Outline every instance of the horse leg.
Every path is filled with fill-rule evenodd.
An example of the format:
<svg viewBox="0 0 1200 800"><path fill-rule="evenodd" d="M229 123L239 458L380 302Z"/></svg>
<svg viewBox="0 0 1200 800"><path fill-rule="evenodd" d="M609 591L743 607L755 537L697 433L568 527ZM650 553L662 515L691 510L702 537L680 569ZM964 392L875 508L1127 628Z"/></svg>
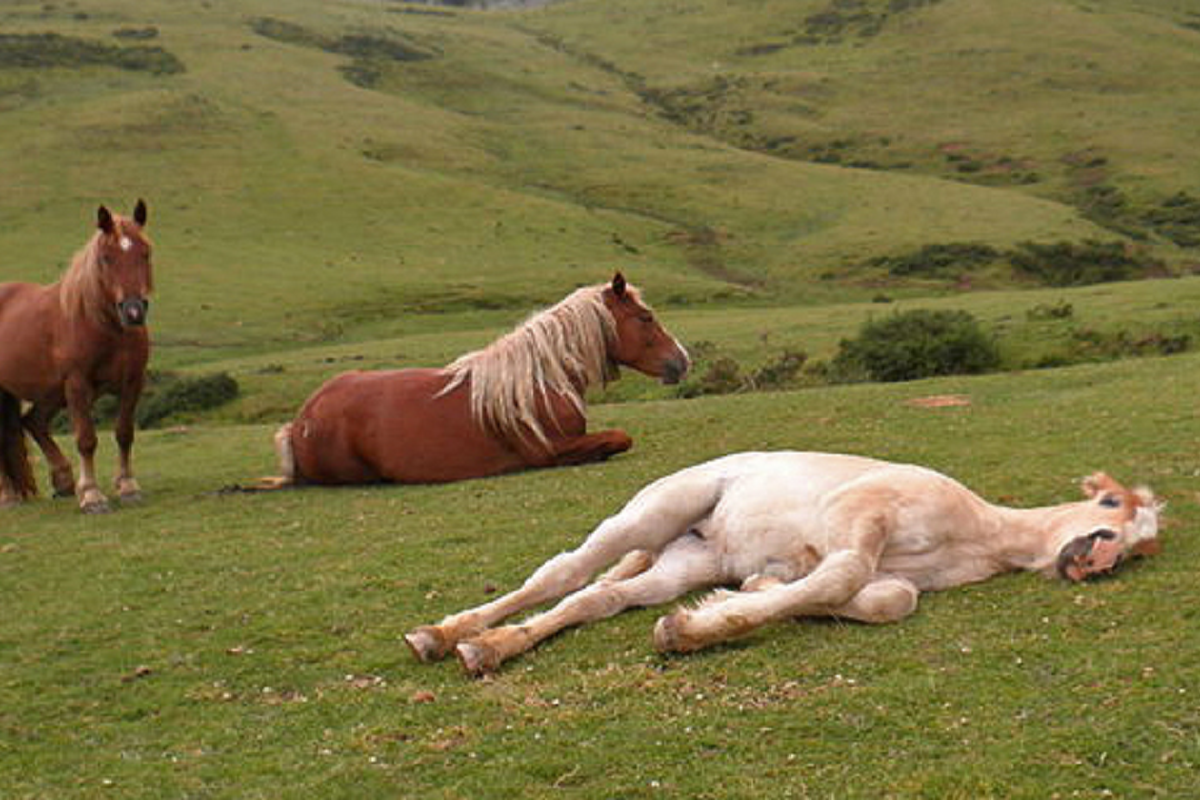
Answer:
<svg viewBox="0 0 1200 800"><path fill-rule="evenodd" d="M632 442L631 437L623 431L614 429L552 441L552 454L553 464L557 466L566 466L601 461L630 449Z"/></svg>
<svg viewBox="0 0 1200 800"><path fill-rule="evenodd" d="M416 628L405 636L406 642L419 660L428 662L443 657L459 642L475 636L503 619L539 603L560 598L583 587L596 572L618 558L622 559L610 574L619 577L635 573L646 564L646 555L640 551L657 553L709 513L719 498L720 479L698 470L685 470L655 482L641 491L616 515L603 521L577 549L557 555L538 568L520 588L484 605L449 616L437 625Z"/></svg>
<svg viewBox="0 0 1200 800"><path fill-rule="evenodd" d="M831 616L856 620L862 622L877 624L899 621L914 612L918 604L919 590L912 582L900 576L886 575L878 575L866 584L848 603L831 611Z"/></svg>
<svg viewBox="0 0 1200 800"><path fill-rule="evenodd" d="M719 558L706 541L697 535L686 535L672 541L648 570L629 578L610 577L621 573L609 573L586 587L568 596L552 609L532 617L518 624L489 629L456 645L456 655L466 672L474 676L497 670L504 661L525 652L547 638L568 627L610 617L628 608L661 604L696 588L713 585L719 578Z"/></svg>
<svg viewBox="0 0 1200 800"><path fill-rule="evenodd" d="M97 440L94 423L91 414L91 405L94 399L94 393L90 385L80 378L70 378L66 384L67 405L72 419L77 446L80 456L80 474L75 489L81 510L85 513L107 513L110 509L107 500L98 487L95 475L94 462Z"/></svg>
<svg viewBox="0 0 1200 800"><path fill-rule="evenodd" d="M43 452L50 469L50 479L53 486L55 497L75 496L75 483L73 471L70 462L54 440L50 432L50 425L62 405L50 402L38 402L23 416L23 424Z"/></svg>
<svg viewBox="0 0 1200 800"><path fill-rule="evenodd" d="M141 380L126 385L120 396L118 417L115 429L115 436L119 451L119 470L115 486L122 503L138 503L142 498L140 487L132 472L131 456L135 435L135 410L141 391Z"/></svg>
<svg viewBox="0 0 1200 800"><path fill-rule="evenodd" d="M856 491L845 493L822 514L821 526L828 532L832 550L807 576L777 585L765 580L758 591L718 593L695 609L679 609L659 620L654 631L654 644L661 651L689 652L742 635L774 620L803 615L827 615L848 605L876 576L875 570L884 547L896 524L889 493L875 486L865 485Z"/></svg>
<svg viewBox="0 0 1200 800"><path fill-rule="evenodd" d="M0 508L15 505L37 494L37 487L28 456L20 412L20 400L14 395L0 389Z"/></svg>

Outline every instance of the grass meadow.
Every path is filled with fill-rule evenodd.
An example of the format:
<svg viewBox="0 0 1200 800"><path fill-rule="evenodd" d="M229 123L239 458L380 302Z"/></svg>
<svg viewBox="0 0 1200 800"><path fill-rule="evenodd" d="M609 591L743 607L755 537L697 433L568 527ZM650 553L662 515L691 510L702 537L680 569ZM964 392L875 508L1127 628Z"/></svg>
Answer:
<svg viewBox="0 0 1200 800"><path fill-rule="evenodd" d="M0 800L243 798L1122 798L1194 796L1200 754L1197 524L1200 520L1200 305L1197 137L1199 14L1184 0L835 0L572 0L526 11L487 12L376 0L12 1L0 3L0 280L53 281L91 231L98 202L124 212L145 196L155 245L154 369L189 375L228 372L242 388L236 401L140 432L134 455L146 502L85 518L70 500L40 499L0 514ZM650 630L664 608L640 610L557 636L485 680L468 680L454 663L417 665L400 638L406 631L514 587L547 558L574 545L646 483L670 471L736 450L789 448L849 452L923 464L953 475L992 501L1031 506L1075 499L1080 478L1099 469L1165 498L1164 553L1082 586L1018 574L923 598L916 614L898 626L796 620L685 658L655 654ZM750 368L797 349L812 369L787 390L690 397L631 373L591 395L590 424L628 429L635 449L607 463L436 486L380 486L248 494L224 490L275 471L270 434L323 380L345 369L437 365L490 341L534 310L620 269L643 290L665 324L690 346ZM828 385L819 372L866 320L923 308L970 311L1000 347L1001 372L892 384ZM1016 268L1011 255L1028 243L1114 246L1155 280L1050 287ZM993 263L902 275L888 269L926 247L992 247ZM115 447L105 431L97 463L106 487L115 473ZM962 394L967 405L928 409L910 400ZM1178 355L1145 357L1157 342L1179 342Z"/></svg>

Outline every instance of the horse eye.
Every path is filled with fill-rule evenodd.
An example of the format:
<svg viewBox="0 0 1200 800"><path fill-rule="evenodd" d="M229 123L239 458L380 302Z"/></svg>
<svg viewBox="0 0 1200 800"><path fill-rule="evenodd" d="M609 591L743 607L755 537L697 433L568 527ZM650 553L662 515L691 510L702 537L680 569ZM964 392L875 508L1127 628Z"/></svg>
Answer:
<svg viewBox="0 0 1200 800"><path fill-rule="evenodd" d="M1099 502L1101 506L1109 508L1116 508L1121 506L1120 499L1115 495L1104 495Z"/></svg>
<svg viewBox="0 0 1200 800"><path fill-rule="evenodd" d="M648 324L653 322L654 318L652 314L646 313L638 314L638 318L640 322Z"/></svg>

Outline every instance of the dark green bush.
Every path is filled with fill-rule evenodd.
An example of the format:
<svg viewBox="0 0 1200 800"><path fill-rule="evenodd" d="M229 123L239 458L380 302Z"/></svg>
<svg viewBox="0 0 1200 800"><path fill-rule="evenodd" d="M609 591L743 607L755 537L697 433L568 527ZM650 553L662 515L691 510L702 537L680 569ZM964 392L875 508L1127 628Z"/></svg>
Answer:
<svg viewBox="0 0 1200 800"><path fill-rule="evenodd" d="M755 391L779 390L796 386L807 360L807 353L784 347L776 358L769 360L746 372L734 358L721 354L712 342L700 341L689 345L695 366L693 370L694 377L690 378L677 389L678 396L685 397Z"/></svg>
<svg viewBox="0 0 1200 800"><path fill-rule="evenodd" d="M0 67L39 68L65 67L69 68L96 65L106 65L128 70L149 72L153 74L176 74L184 71L184 65L178 58L161 47L145 46L120 46L52 33L37 34L0 34Z"/></svg>
<svg viewBox="0 0 1200 800"><path fill-rule="evenodd" d="M177 413L201 411L219 406L236 398L239 393L239 386L235 379L223 372L193 377L171 377L152 390L139 406L137 416L139 426L143 428L154 427L165 419Z"/></svg>
<svg viewBox="0 0 1200 800"><path fill-rule="evenodd" d="M890 274L898 276L922 275L936 277L952 277L991 264L1004 256L994 247L979 243L948 243L926 245L914 251L900 255L875 257L868 263L872 265L886 268Z"/></svg>
<svg viewBox="0 0 1200 800"><path fill-rule="evenodd" d="M1075 286L1140 278L1166 269L1161 261L1137 253L1121 241L1103 242L1089 240L1081 243L1063 242L1049 244L1023 243L1010 255L1014 267L1046 284L1054 286Z"/></svg>
<svg viewBox="0 0 1200 800"><path fill-rule="evenodd" d="M856 339L842 341L832 366L834 375L842 380L867 379L881 381L903 381L939 375L982 373L998 366L1000 359L998 350L991 338L982 330L973 316L964 311L915 310L864 323Z"/></svg>

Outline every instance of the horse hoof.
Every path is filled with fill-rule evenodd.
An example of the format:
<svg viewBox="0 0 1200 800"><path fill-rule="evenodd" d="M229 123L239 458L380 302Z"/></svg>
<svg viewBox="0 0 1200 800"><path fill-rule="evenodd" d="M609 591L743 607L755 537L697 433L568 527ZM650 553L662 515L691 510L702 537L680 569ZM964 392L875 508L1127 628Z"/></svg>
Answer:
<svg viewBox="0 0 1200 800"><path fill-rule="evenodd" d="M107 501L101 500L97 501L93 501L82 504L80 508L81 512L85 514L106 514L110 512L111 508Z"/></svg>
<svg viewBox="0 0 1200 800"><path fill-rule="evenodd" d="M656 623L653 634L653 640L655 648L659 653L687 652L696 648L688 643L682 629L685 612L678 611L662 617Z"/></svg>
<svg viewBox="0 0 1200 800"><path fill-rule="evenodd" d="M473 677L479 677L496 671L499 666L499 660L495 651L485 644L470 640L458 644L454 651L462 667L467 674Z"/></svg>
<svg viewBox="0 0 1200 800"><path fill-rule="evenodd" d="M423 663L427 663L438 660L444 657L449 649L449 645L439 628L432 626L420 626L404 636L404 640L416 658Z"/></svg>
<svg viewBox="0 0 1200 800"><path fill-rule="evenodd" d="M140 504L144 498L140 491L135 491L133 492L125 493L119 495L120 502L124 505L133 505Z"/></svg>

